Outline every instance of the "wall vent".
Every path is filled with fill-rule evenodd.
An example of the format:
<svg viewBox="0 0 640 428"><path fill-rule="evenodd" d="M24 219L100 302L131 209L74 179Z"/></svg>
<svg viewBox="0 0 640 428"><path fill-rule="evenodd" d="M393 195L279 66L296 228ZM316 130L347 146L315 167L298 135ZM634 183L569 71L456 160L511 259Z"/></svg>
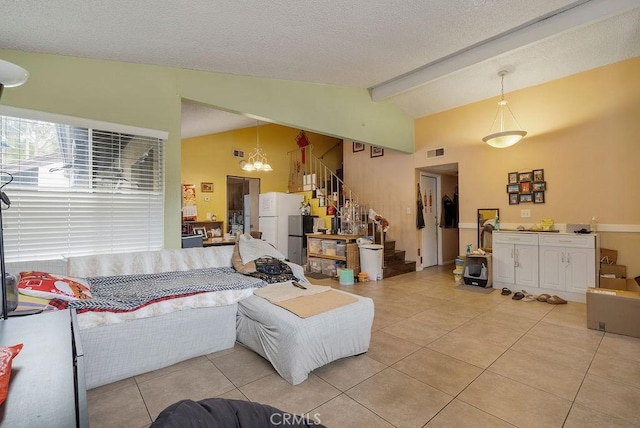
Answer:
<svg viewBox="0 0 640 428"><path fill-rule="evenodd" d="M233 152L233 157L240 158L244 158L244 151L236 149L234 149Z"/></svg>
<svg viewBox="0 0 640 428"><path fill-rule="evenodd" d="M445 149L443 148L435 148L437 149L428 150L427 153L427 159L431 158L440 157L444 156L445 152Z"/></svg>

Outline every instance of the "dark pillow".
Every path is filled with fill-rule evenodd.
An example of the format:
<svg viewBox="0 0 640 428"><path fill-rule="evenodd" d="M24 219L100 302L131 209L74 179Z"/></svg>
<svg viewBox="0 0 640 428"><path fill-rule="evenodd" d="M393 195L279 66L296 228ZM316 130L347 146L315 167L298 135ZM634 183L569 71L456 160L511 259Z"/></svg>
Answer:
<svg viewBox="0 0 640 428"><path fill-rule="evenodd" d="M280 275L283 271L280 260L272 258L260 258L256 260L255 259L256 271L266 274L271 275Z"/></svg>

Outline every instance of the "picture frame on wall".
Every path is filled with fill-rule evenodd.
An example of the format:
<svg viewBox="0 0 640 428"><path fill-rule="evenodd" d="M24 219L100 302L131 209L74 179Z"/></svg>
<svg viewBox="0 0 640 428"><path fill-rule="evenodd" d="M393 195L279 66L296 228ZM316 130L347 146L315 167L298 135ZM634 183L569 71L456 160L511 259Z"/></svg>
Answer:
<svg viewBox="0 0 640 428"><path fill-rule="evenodd" d="M546 188L546 182L533 182L532 187L532 191L537 192L548 190Z"/></svg>
<svg viewBox="0 0 640 428"><path fill-rule="evenodd" d="M523 182L531 182L533 177L533 175L531 171L527 172L519 173L518 176L518 181L522 183Z"/></svg>
<svg viewBox="0 0 640 428"><path fill-rule="evenodd" d="M206 193L212 193L214 190L214 186L212 182L201 182L201 192Z"/></svg>
<svg viewBox="0 0 640 428"><path fill-rule="evenodd" d="M380 157L382 157L384 154L384 149L379 147L373 146L371 146L371 150L370 155L371 158Z"/></svg>
<svg viewBox="0 0 640 428"><path fill-rule="evenodd" d="M527 193L531 193L531 182L527 181L520 183L520 193L527 194Z"/></svg>
<svg viewBox="0 0 640 428"><path fill-rule="evenodd" d="M353 141L353 152L357 152L364 151L365 147L364 143Z"/></svg>
<svg viewBox="0 0 640 428"><path fill-rule="evenodd" d="M515 205L519 204L519 194L517 193L510 193L509 196L509 205Z"/></svg>
<svg viewBox="0 0 640 428"><path fill-rule="evenodd" d="M519 194L519 203L531 203L533 200L533 196L531 193L525 194L521 194L523 193Z"/></svg>
<svg viewBox="0 0 640 428"><path fill-rule="evenodd" d="M538 182L543 182L544 180L544 170L542 169L535 169L537 170L533 170L533 181Z"/></svg>
<svg viewBox="0 0 640 428"><path fill-rule="evenodd" d="M207 232L205 227L195 227L193 228L193 232L195 235L199 235L206 239L207 235Z"/></svg>
<svg viewBox="0 0 640 428"><path fill-rule="evenodd" d="M545 203L545 192L543 191L536 191L534 192L533 193L533 202L537 204Z"/></svg>
<svg viewBox="0 0 640 428"><path fill-rule="evenodd" d="M518 182L518 173L516 172L511 172L509 173L508 174L508 184L517 184Z"/></svg>
<svg viewBox="0 0 640 428"><path fill-rule="evenodd" d="M507 193L512 194L516 193L514 194L520 193L520 185L517 183L513 184L509 184L506 186L507 192Z"/></svg>

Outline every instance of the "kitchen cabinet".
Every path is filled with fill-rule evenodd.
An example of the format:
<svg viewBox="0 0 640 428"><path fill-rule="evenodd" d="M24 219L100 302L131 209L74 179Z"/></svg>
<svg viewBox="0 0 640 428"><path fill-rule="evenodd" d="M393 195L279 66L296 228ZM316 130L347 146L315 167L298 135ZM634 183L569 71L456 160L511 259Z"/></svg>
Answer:
<svg viewBox="0 0 640 428"><path fill-rule="evenodd" d="M584 293L588 287L596 287L597 282L596 273L596 268L598 261L596 257L598 244L597 235L575 235L563 234L555 236L540 236L539 246L540 260L540 287L577 293Z"/></svg>
<svg viewBox="0 0 640 428"><path fill-rule="evenodd" d="M538 260L538 234L534 233L516 232L509 232L493 231L493 279L494 283L499 283L503 286L517 290L524 289L538 288L539 267Z"/></svg>

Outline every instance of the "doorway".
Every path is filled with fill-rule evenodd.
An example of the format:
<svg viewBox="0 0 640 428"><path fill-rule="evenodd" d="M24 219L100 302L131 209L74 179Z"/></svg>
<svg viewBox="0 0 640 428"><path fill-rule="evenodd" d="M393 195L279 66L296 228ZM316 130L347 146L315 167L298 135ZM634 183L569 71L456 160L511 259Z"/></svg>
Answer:
<svg viewBox="0 0 640 428"><path fill-rule="evenodd" d="M438 225L439 211L439 205L437 202L440 198L439 194L440 190L440 176L425 173L421 173L420 178L420 189L424 207L423 214L425 226L422 230L422 268L434 266L439 264L441 260L441 240L440 231Z"/></svg>
<svg viewBox="0 0 640 428"><path fill-rule="evenodd" d="M235 176L227 176L226 191L227 189L227 219L226 232L235 235L239 233L248 233L258 230L258 214L260 186L260 179Z"/></svg>

